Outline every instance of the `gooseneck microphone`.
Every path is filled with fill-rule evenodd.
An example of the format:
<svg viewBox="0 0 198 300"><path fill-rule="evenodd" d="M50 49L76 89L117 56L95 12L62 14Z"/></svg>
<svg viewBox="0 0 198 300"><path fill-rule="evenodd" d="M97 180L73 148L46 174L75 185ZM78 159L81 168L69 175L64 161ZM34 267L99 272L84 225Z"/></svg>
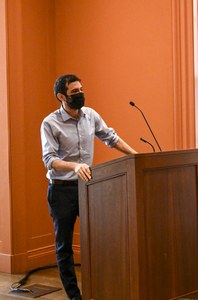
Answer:
<svg viewBox="0 0 198 300"><path fill-rule="evenodd" d="M153 152L155 152L155 149L153 145L148 141L141 137L140 140L145 143L149 144L152 148Z"/></svg>
<svg viewBox="0 0 198 300"><path fill-rule="evenodd" d="M132 107L133 106L140 111L149 129L158 147L161 152L162 150L153 132L144 114L140 108L136 106L134 102L130 101L129 103Z"/></svg>

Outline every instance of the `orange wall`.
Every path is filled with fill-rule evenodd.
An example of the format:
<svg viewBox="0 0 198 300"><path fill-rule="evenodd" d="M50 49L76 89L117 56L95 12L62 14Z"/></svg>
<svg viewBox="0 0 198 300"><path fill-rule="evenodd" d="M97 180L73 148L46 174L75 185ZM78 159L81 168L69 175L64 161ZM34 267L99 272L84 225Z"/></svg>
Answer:
<svg viewBox="0 0 198 300"><path fill-rule="evenodd" d="M192 36L192 0L183 0L162 1L156 0L145 1L135 0L74 1L56 0L1 0L0 13L0 40L2 49L0 59L0 83L2 91L0 114L0 137L4 142L4 147L0 149L3 160L0 170L0 200L2 204L0 215L0 271L18 272L54 261L54 238L51 219L48 214L46 195L47 182L45 178L46 171L41 160L40 125L44 117L59 106L53 95L53 86L55 78L63 73L72 72L80 76L83 81L88 105L96 109L110 126L114 127L120 136L140 152L149 152L152 148L140 142L138 138L143 137L154 143L152 138L139 112L129 105L129 101L134 101L145 113L158 139L163 150L169 150L194 147L194 114ZM96 140L95 163L106 161L123 155L113 150L109 150L100 142ZM78 233L75 238L78 245Z"/></svg>
<svg viewBox="0 0 198 300"><path fill-rule="evenodd" d="M83 80L88 105L96 109L110 126L114 127L121 136L138 151L149 152L151 148L139 141L140 136L155 144L140 114L136 109L129 106L129 100L134 101L144 112L156 135L163 150L175 150L174 121L174 90L173 39L173 15L171 1L161 1L157 0L147 1L134 0L130 1L115 0L93 1L72 1L56 0L56 32L60 33L56 35L56 58L57 74L68 72L77 73ZM97 142L95 162L99 162L119 156L116 152L112 152Z"/></svg>
<svg viewBox="0 0 198 300"><path fill-rule="evenodd" d="M0 86L1 94L0 117L0 139L1 143L0 152L1 161L0 176L0 201L1 205L0 212L0 253L4 253L0 258L0 264L4 269L6 266L10 267L10 261L8 255L11 251L11 216L10 212L11 208L10 198L9 161L9 139L8 130L9 132L8 123L8 110L7 83L6 57L6 32L5 5L4 1L0 1L0 45L2 45L0 51Z"/></svg>
<svg viewBox="0 0 198 300"><path fill-rule="evenodd" d="M42 120L47 113L54 109L54 103L51 101L52 97L52 87L54 80L55 67L54 28L54 1L38 1L13 0L7 2L6 12L7 18L7 26L6 30L7 38L7 71L8 75L7 84L9 97L8 102L9 110L8 114L9 120L9 126L8 133L6 127L1 127L1 130L8 135L10 141L9 148L9 167L5 171L9 171L11 192L11 209L10 214L12 229L10 234L2 240L2 245L10 245L11 251L8 252L11 263L4 271L11 271L20 272L37 265L49 263L54 255L54 238L51 220L48 213L46 198L47 181L45 178L46 171L41 160L40 126ZM0 191L4 188L2 180L1 182ZM2 258L4 261L4 251L2 251ZM11 243L7 238L11 237ZM5 229L5 225L1 228ZM4 109L6 109L6 102Z"/></svg>

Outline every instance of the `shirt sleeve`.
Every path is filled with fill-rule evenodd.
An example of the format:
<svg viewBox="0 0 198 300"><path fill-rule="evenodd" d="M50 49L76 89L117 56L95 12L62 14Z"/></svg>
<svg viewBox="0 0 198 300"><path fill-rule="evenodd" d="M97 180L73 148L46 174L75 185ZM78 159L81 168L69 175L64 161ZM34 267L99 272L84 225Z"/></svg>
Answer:
<svg viewBox="0 0 198 300"><path fill-rule="evenodd" d="M49 170L53 169L52 168L52 165L51 167L53 161L60 159L58 155L58 151L59 147L58 141L56 139L53 134L52 129L50 125L47 121L44 120L41 126L41 135L42 153L42 157L45 167Z"/></svg>
<svg viewBox="0 0 198 300"><path fill-rule="evenodd" d="M119 136L118 136L113 128L108 127L104 121L99 114L95 111L94 110L95 124L95 133L96 137L100 139L102 141L108 146L112 148L112 146L113 148L118 141L119 139Z"/></svg>

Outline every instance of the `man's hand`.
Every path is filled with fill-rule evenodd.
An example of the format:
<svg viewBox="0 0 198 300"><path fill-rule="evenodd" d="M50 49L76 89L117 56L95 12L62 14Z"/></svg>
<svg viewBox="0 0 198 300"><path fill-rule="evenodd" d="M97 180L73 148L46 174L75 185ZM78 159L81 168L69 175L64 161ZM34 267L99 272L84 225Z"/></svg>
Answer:
<svg viewBox="0 0 198 300"><path fill-rule="evenodd" d="M76 164L75 168L74 169L75 173L79 176L80 176L82 180L87 182L88 181L91 179L91 172L90 167L86 164Z"/></svg>
<svg viewBox="0 0 198 300"><path fill-rule="evenodd" d="M72 170L74 170L77 175L81 177L82 180L87 182L88 181L92 178L91 175L91 171L90 167L86 164L84 163L82 164L74 162L69 162L58 159L58 160L53 161L52 166L56 171L60 171L62 172Z"/></svg>

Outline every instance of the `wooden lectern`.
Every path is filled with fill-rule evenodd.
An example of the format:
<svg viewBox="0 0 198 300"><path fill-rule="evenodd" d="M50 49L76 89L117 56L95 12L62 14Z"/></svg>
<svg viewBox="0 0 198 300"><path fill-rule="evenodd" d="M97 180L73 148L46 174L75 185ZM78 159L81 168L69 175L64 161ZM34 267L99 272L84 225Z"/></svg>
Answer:
<svg viewBox="0 0 198 300"><path fill-rule="evenodd" d="M130 155L93 167L92 171L93 179L87 183L80 181L80 215L81 237L81 255L82 277L83 300L167 300L179 297L198 291L198 150L188 150L184 151L177 151L143 154Z"/></svg>

